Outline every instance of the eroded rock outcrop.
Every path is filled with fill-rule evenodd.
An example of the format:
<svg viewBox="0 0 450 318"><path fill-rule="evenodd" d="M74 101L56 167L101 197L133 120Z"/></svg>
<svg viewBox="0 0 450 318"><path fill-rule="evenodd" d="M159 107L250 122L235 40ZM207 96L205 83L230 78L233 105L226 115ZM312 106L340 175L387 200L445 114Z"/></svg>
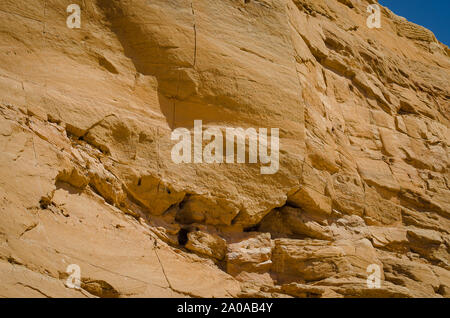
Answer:
<svg viewBox="0 0 450 318"><path fill-rule="evenodd" d="M367 28L367 6L376 1L339 0L151 0L80 0L82 23L78 30L66 26L68 0L28 1L3 1L0 5L0 148L0 296L63 297L180 297L450 297L450 213L449 108L450 52L431 32L396 15L381 6L381 29ZM279 169L273 174L260 174L262 164L176 163L171 160L172 132L179 127L194 131L194 120L202 120L203 128L224 131L229 127L280 129ZM76 264L81 268L81 290L66 287L67 265ZM367 287L368 265L380 267L381 288Z"/></svg>

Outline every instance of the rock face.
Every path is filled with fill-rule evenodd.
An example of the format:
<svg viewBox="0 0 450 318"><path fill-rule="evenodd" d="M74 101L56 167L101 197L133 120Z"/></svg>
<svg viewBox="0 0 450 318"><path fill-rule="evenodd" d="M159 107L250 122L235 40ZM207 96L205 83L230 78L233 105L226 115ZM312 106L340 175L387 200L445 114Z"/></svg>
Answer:
<svg viewBox="0 0 450 318"><path fill-rule="evenodd" d="M0 8L0 296L5 297L429 297L450 297L450 86L450 50L429 31L402 18L381 6L381 28L369 28L367 7L376 1L359 0L50 0L18 1L2 0ZM202 121L203 129L223 133L229 128L279 129L279 156L275 173L261 174L269 162L243 163L215 162L176 163L172 160L173 132L183 128L195 136L195 121ZM81 28L69 28L67 22L73 1L81 8ZM372 289L367 282L371 265L379 268L380 285ZM79 288L70 288L69 264L79 266ZM274 156L274 134L266 138Z"/></svg>

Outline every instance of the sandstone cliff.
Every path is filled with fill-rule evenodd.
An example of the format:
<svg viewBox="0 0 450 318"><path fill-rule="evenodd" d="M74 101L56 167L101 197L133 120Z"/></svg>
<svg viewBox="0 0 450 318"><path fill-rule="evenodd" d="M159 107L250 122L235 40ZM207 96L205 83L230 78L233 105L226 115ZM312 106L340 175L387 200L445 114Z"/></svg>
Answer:
<svg viewBox="0 0 450 318"><path fill-rule="evenodd" d="M450 51L431 32L400 17L381 6L381 28L367 28L369 0L45 0L28 1L1 0L0 9L0 297L175 297L179 296L212 297L450 297L450 133ZM171 132L182 127L194 130L194 120L202 120L204 128L250 127L279 128L280 147L278 172L261 175L261 164L173 163ZM80 267L81 290L66 287L67 266L74 263ZM78 3L81 9L81 28L67 27L68 5ZM381 287L367 287L368 266L374 264L381 268Z"/></svg>

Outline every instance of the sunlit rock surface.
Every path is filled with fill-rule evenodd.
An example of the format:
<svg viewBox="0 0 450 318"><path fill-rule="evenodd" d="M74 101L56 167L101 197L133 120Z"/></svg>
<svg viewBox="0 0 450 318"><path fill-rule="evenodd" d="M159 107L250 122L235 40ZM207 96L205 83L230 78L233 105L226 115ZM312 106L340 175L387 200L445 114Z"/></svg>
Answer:
<svg viewBox="0 0 450 318"><path fill-rule="evenodd" d="M369 28L367 5L377 3L371 0L83 0L48 0L21 1L3 0L0 4L0 254L0 297L450 297L450 167L449 163L450 123L450 51L429 31L381 7L381 28ZM279 168L275 174L260 174L262 163L173 163L171 132L180 127L194 131L194 120L202 120L203 128L279 128ZM81 8L81 29L67 28L67 7L77 1ZM79 265L81 289L67 288L67 265ZM375 264L381 269L381 287L373 289L367 286L368 266Z"/></svg>

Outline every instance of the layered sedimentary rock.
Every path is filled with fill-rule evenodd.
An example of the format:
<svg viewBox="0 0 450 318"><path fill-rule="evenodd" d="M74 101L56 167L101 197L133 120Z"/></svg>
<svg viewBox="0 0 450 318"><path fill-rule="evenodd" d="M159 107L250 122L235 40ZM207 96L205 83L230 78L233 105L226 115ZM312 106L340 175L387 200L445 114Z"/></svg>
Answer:
<svg viewBox="0 0 450 318"><path fill-rule="evenodd" d="M450 195L449 146L450 51L431 32L396 15L381 6L381 28L368 28L368 6L376 1L354 0L59 0L5 1L0 6L0 296L63 297L191 297L450 297ZM204 129L251 128L279 128L279 166L275 174L261 174L262 163L174 163L172 131L183 127L194 133L196 120L201 120ZM81 9L81 28L69 29L67 7L76 1ZM67 265L79 265L81 289L67 287ZM366 281L370 264L381 268L381 287L369 288Z"/></svg>

